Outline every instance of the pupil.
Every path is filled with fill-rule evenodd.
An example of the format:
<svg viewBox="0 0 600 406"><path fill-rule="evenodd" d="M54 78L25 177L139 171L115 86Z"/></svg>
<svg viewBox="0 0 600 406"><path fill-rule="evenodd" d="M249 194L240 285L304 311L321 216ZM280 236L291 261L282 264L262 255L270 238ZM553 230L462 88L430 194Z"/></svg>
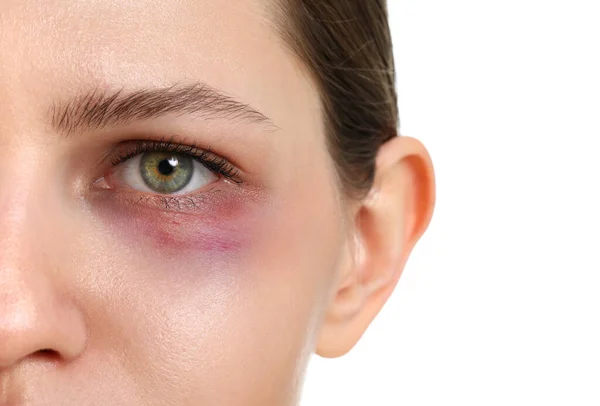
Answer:
<svg viewBox="0 0 600 406"><path fill-rule="evenodd" d="M177 163L176 162L174 166L171 162L170 163L171 159L166 159L161 161L158 165L158 169L161 174L166 176L171 175L174 171L176 167Z"/></svg>

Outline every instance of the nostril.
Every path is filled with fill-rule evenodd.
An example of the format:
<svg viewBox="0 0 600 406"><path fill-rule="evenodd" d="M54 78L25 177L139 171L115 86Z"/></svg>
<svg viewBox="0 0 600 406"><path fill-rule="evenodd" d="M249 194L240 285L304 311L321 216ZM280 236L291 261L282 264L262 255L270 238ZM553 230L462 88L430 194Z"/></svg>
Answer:
<svg viewBox="0 0 600 406"><path fill-rule="evenodd" d="M50 349L42 349L37 351L37 352L33 355L44 359L51 360L55 360L59 355L57 351Z"/></svg>

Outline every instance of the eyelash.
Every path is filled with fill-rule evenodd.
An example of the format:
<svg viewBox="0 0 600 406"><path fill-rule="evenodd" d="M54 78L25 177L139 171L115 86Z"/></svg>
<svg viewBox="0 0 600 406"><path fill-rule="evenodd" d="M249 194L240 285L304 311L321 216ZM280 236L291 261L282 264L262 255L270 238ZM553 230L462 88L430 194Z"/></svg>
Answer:
<svg viewBox="0 0 600 406"><path fill-rule="evenodd" d="M155 140L137 140L128 144L121 153L110 161L113 167L144 153L151 152L162 152L175 153L188 156L196 160L214 173L223 177L237 184L241 184L243 182L239 175L239 170L227 160L210 151L203 150L192 144L186 145L164 140L157 141Z"/></svg>

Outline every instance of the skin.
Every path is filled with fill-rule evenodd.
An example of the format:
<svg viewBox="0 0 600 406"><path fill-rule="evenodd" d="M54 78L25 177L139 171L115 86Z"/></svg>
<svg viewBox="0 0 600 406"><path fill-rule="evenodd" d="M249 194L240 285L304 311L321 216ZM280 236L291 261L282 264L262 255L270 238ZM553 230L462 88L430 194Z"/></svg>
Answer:
<svg viewBox="0 0 600 406"><path fill-rule="evenodd" d="M342 355L351 349L393 291L409 253L429 223L434 202L432 165L424 147L414 139L400 136L380 148L374 189L362 200L348 199L341 191L326 144L318 92L301 64L280 40L271 24L269 6L261 1L235 0L120 1L2 0L0 10L0 228L0 405L296 405L308 359L313 352L330 358ZM63 134L52 126L51 108L91 90L156 89L201 82L251 106L270 120L270 125L213 114L179 114ZM232 163L239 171L240 185L224 178L191 193L187 204L172 205L122 183L115 168L102 159L115 148L136 140L165 139L211 151Z"/></svg>

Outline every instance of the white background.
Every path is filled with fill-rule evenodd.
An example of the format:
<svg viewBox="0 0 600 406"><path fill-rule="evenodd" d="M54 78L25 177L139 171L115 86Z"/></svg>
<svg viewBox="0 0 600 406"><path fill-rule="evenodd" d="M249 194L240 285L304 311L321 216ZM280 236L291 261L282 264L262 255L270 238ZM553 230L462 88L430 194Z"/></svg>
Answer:
<svg viewBox="0 0 600 406"><path fill-rule="evenodd" d="M303 406L473 405L600 405L600 1L470 0L389 0L397 64L402 134L421 138L431 151L437 174L438 200L432 226L414 252L392 298L356 348L345 357L333 360L314 358L308 370Z"/></svg>

